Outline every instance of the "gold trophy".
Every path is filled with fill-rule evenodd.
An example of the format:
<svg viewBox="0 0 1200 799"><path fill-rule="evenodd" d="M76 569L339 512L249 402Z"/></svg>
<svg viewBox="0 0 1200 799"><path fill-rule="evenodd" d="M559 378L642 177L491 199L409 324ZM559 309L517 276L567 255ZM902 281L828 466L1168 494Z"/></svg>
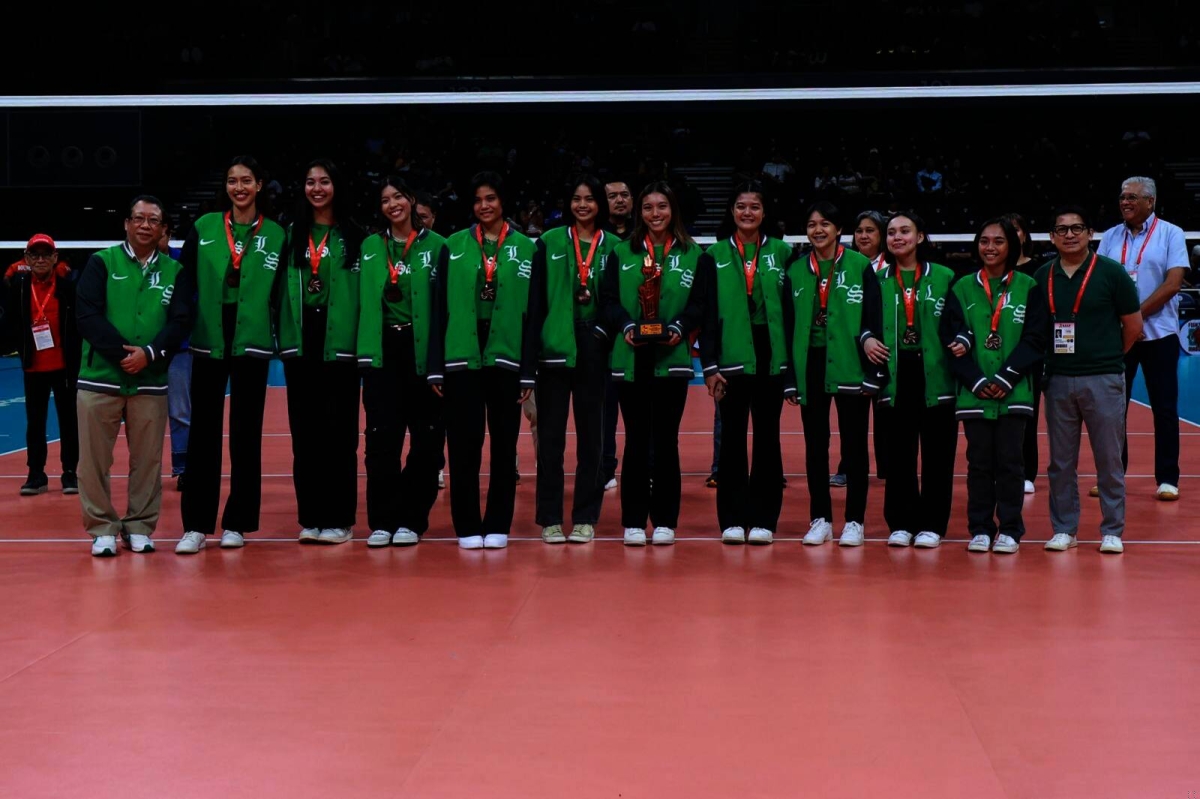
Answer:
<svg viewBox="0 0 1200 799"><path fill-rule="evenodd" d="M632 336L633 340L644 343L667 341L670 337L665 324L659 317L662 271L655 263L653 255L647 252L642 268L643 284L638 287L638 298L642 316L636 323Z"/></svg>

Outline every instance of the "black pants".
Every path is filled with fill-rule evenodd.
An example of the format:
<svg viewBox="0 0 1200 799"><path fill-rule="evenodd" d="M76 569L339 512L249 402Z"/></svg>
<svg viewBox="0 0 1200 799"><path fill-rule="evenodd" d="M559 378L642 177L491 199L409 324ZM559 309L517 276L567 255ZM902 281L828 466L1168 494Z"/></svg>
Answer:
<svg viewBox="0 0 1200 799"><path fill-rule="evenodd" d="M24 372L24 385L27 427L26 433L27 463L30 474L34 476L44 476L48 452L46 432L50 396L53 391L60 434L60 461L64 473L75 473L79 457L78 420L76 409L76 389L68 382L66 369L47 372Z"/></svg>
<svg viewBox="0 0 1200 799"><path fill-rule="evenodd" d="M654 527L677 528L679 515L681 484L678 433L687 399L689 379L685 377L653 377L652 353L644 346L635 355L635 381L618 383L619 406L625 425L625 442L621 483L622 527L644 529L648 518Z"/></svg>
<svg viewBox="0 0 1200 799"><path fill-rule="evenodd" d="M869 469L867 438L870 398L862 395L827 394L824 389L827 353L826 348L810 348L806 368L807 402L800 407L804 430L807 482L810 499L810 518L833 522L832 500L829 483L830 419L831 400L836 405L841 443L841 451L847 482L845 521L863 523L867 504Z"/></svg>
<svg viewBox="0 0 1200 799"><path fill-rule="evenodd" d="M944 538L950 516L958 430L954 404L926 407L925 379L921 354L902 350L899 359L897 393L890 408L877 413L877 422L887 426L888 474L885 491L884 516L891 532L905 531L915 535L920 532L932 532ZM918 453L920 457L920 469L918 473Z"/></svg>
<svg viewBox="0 0 1200 799"><path fill-rule="evenodd" d="M537 456L537 496L536 523L543 527L562 524L564 493L564 454L569 411L573 409L576 434L576 469L571 517L572 524L595 524L600 517L605 483L602 460L602 441L605 425L605 389L611 383L606 348L593 335L588 324L577 323L575 330L577 355L575 368L543 368L538 375L537 388L539 442Z"/></svg>
<svg viewBox="0 0 1200 799"><path fill-rule="evenodd" d="M993 542L998 534L1008 535L1019 541L1025 532L1022 516L1024 475L1022 453L1024 442L1024 431L1029 420L1024 416L1007 414L995 420L969 419L963 421L963 429L966 437L968 470L967 483L967 515L969 536L987 535Z"/></svg>
<svg viewBox="0 0 1200 799"><path fill-rule="evenodd" d="M304 528L349 528L354 525L357 508L357 496L360 378L355 362L323 361L325 311L305 308L303 324L304 355L284 361L289 421L293 450L293 477L297 498L299 524Z"/></svg>
<svg viewBox="0 0 1200 799"><path fill-rule="evenodd" d="M520 402L520 381L518 373L495 367L446 373L444 380L446 430L449 453L451 514L456 536L463 537L509 533L513 517L516 487L515 460L522 415ZM485 513L480 513L480 481L485 425L490 438L489 481Z"/></svg>
<svg viewBox="0 0 1200 799"><path fill-rule="evenodd" d="M1171 335L1160 339L1136 342L1126 355L1126 400L1128 405L1139 364L1142 369L1153 417L1155 448L1155 481L1159 484L1165 483L1178 486L1180 474L1179 460L1180 444L1180 431L1178 409L1178 363L1180 348L1178 335ZM1128 472L1128 449L1127 440L1122 452L1122 464Z"/></svg>
<svg viewBox="0 0 1200 799"><path fill-rule="evenodd" d="M606 385L605 390L603 447L602 454L602 469L605 484L615 478L618 465L616 437L616 431L619 413L617 385L610 380Z"/></svg>
<svg viewBox="0 0 1200 799"><path fill-rule="evenodd" d="M783 470L780 436L780 418L782 409L784 381L782 376L770 374L770 345L766 326L758 325L753 327L756 356L756 375L733 375L727 378L726 394L719 404L721 439L716 470L720 477L717 489L718 524L722 530L732 527L776 529L783 499ZM752 467L748 462L748 423L751 418L754 432Z"/></svg>
<svg viewBox="0 0 1200 799"><path fill-rule="evenodd" d="M1038 365L1033 383L1033 417L1026 417L1023 444L1023 454L1024 470L1023 479L1031 482L1035 480L1039 470L1038 425L1042 395L1041 384L1041 364Z"/></svg>
<svg viewBox="0 0 1200 799"><path fill-rule="evenodd" d="M224 410L227 384L229 388L230 418L229 426L230 488L221 521L223 529L245 534L259 530L261 504L262 438L269 360L242 356L217 359L194 355L190 393L191 420L181 512L184 531L214 534L220 497L223 451Z"/></svg>
<svg viewBox="0 0 1200 799"><path fill-rule="evenodd" d="M886 447L883 440L883 432L877 420L877 396L871 396L870 401L870 410L876 414L876 424L874 425L872 438L874 446L876 469L876 478L885 479L886 475ZM846 458L844 450L846 437L842 436L841 443L842 450L840 454L840 460L837 469L838 474L845 475L845 462Z"/></svg>
<svg viewBox="0 0 1200 799"><path fill-rule="evenodd" d="M400 331L390 326L383 329L382 368L368 370L363 378L363 403L366 413L365 448L367 521L371 529L393 532L402 527L421 535L428 529L429 513L437 497L437 477L442 448L441 403L424 376L416 372L413 328L409 326ZM401 462L405 432L411 437L406 464Z"/></svg>

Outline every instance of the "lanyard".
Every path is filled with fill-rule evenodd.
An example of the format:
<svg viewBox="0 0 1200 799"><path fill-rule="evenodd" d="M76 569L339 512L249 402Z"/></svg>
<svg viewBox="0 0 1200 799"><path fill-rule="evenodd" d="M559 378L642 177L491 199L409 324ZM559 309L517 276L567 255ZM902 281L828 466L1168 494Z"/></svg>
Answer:
<svg viewBox="0 0 1200 799"><path fill-rule="evenodd" d="M386 259L390 277L390 283L396 286L400 274L400 270L392 260L391 253L391 245L394 240L389 229L385 243ZM417 236L417 232L414 228L408 235L405 242L400 261L401 266L407 262L407 257L411 247Z"/></svg>
<svg viewBox="0 0 1200 799"><path fill-rule="evenodd" d="M37 285L38 281L35 279L31 280L31 292L35 308L34 323L40 323L48 321L45 313L45 309L55 289L53 283L53 277L52 275L50 285L43 299L38 299Z"/></svg>
<svg viewBox="0 0 1200 799"><path fill-rule="evenodd" d="M485 268L485 282L489 283L493 282L497 265L497 256L487 256L484 252L484 247L483 230L482 225L477 224L475 232L476 239L481 252L482 262ZM498 255L509 231L509 224L505 222L496 246L496 253Z"/></svg>
<svg viewBox="0 0 1200 799"><path fill-rule="evenodd" d="M231 255L231 262L234 270L238 272L246 249L245 245L239 249L233 233L233 224L231 212L225 212L225 230L227 237L227 241ZM255 225L246 241L247 242L257 234L263 223L264 219L263 215L259 215ZM322 247L326 243L323 240ZM310 247L312 242L310 236Z"/></svg>
<svg viewBox="0 0 1200 799"><path fill-rule="evenodd" d="M1078 313L1081 302L1097 261L1097 254L1093 253L1074 303L1071 317L1073 321ZM1047 284L1048 290L1048 303L1051 314L1056 320L1056 311L1053 282L1055 268L1051 267ZM1056 262L1055 267L1061 266L1061 257Z"/></svg>
<svg viewBox="0 0 1200 799"><path fill-rule="evenodd" d="M1010 292L1007 292L1013 273L1009 272L1003 277L999 293L999 302L993 300L992 292L986 272L981 270L979 274L980 281L988 298L992 313L990 331L996 334L1001 313L1010 298Z"/></svg>
<svg viewBox="0 0 1200 799"><path fill-rule="evenodd" d="M741 239L735 234L733 239L742 261L744 265L747 295L751 297L759 258L767 241L767 237L764 234L760 239L752 260L746 260L745 249Z"/></svg>
<svg viewBox="0 0 1200 799"><path fill-rule="evenodd" d="M315 245L310 231L308 240L309 246L309 256L311 267L311 272L314 277L318 274L319 266L332 229L331 227L326 233L319 246Z"/></svg>
<svg viewBox="0 0 1200 799"><path fill-rule="evenodd" d="M832 279L839 263L844 254L844 247L839 244L831 269L829 277L824 279L821 278L820 270L815 251L810 252L810 258L809 260L810 268L819 281L819 292L820 306L822 311L827 310L828 298L833 283Z"/></svg>
<svg viewBox="0 0 1200 799"><path fill-rule="evenodd" d="M586 286L588 283L594 255L604 236L604 231L597 229L594 233L586 259L582 256L580 245L578 226L576 225L572 232L576 262L581 286Z"/></svg>
<svg viewBox="0 0 1200 799"><path fill-rule="evenodd" d="M1140 266L1144 252L1155 230L1159 220L1156 217L1150 227L1138 253L1135 263L1136 266ZM1121 263L1123 267L1126 262L1128 244L1130 243L1131 237L1127 228L1124 233L1121 257Z"/></svg>
<svg viewBox="0 0 1200 799"><path fill-rule="evenodd" d="M915 306L915 298L922 270L922 266L918 266L914 273L914 281L911 287L905 287L902 275L902 271L897 264L896 271L896 279L902 291L906 317L906 326L910 329L914 328Z"/></svg>

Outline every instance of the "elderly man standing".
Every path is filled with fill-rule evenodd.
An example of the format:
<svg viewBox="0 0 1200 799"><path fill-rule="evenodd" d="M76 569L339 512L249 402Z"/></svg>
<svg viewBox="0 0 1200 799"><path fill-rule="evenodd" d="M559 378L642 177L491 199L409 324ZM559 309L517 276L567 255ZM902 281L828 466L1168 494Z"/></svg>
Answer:
<svg viewBox="0 0 1200 799"><path fill-rule="evenodd" d="M1122 183L1119 205L1124 222L1103 233L1098 250L1100 255L1118 261L1136 284L1144 326L1143 336L1125 355L1126 398L1128 403L1139 364L1142 369L1153 415L1155 446L1155 478L1158 500L1178 501L1180 436L1178 411L1179 305L1178 294L1189 267L1184 233L1181 228L1158 217L1155 212L1157 184L1149 177L1130 177ZM1122 454L1123 464L1128 468L1128 444Z"/></svg>

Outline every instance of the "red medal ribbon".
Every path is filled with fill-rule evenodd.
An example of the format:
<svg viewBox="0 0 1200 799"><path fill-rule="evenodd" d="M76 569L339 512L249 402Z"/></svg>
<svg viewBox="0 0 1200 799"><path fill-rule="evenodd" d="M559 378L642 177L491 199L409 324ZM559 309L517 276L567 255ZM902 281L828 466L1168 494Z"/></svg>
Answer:
<svg viewBox="0 0 1200 799"><path fill-rule="evenodd" d="M922 269L921 264L914 273L914 281L911 288L905 287L902 275L902 271L897 264L896 273L896 279L903 293L903 298L906 316L906 326L910 329L914 328L916 294Z"/></svg>
<svg viewBox="0 0 1200 799"><path fill-rule="evenodd" d="M224 216L225 226L225 230L227 237L227 241L231 256L233 268L235 272L240 270L240 264L245 253L245 245L239 252L233 233L233 224L231 212L227 211ZM264 216L260 214L257 219L255 226L247 239L247 242L257 234L262 225L264 220ZM312 242L310 236L310 247Z"/></svg>
<svg viewBox="0 0 1200 799"><path fill-rule="evenodd" d="M483 230L482 225L476 224L476 237L485 269L485 282L490 283L494 281L495 274L497 266L497 257L509 231L509 226L506 221L503 228L496 245L497 256L488 256L484 253L484 247Z"/></svg>
<svg viewBox="0 0 1200 799"><path fill-rule="evenodd" d="M389 230L385 244L386 258L390 276L390 284L397 285L400 272L396 264L392 262L391 253L391 244L393 239ZM400 262L402 264L406 263L409 251L418 234L415 228L408 235L405 242Z"/></svg>
<svg viewBox="0 0 1200 799"><path fill-rule="evenodd" d="M317 276L323 252L328 241L332 228L324 236L319 246L315 245L310 231L308 240L309 248L309 256L311 267L311 273L313 277Z"/></svg>
<svg viewBox="0 0 1200 799"><path fill-rule="evenodd" d="M575 225L573 231L572 239L574 244L574 249L579 276L580 286L587 286L590 275L592 261L595 253L604 236L603 230L596 229L585 260L582 255L580 245L578 225Z"/></svg>
<svg viewBox="0 0 1200 799"><path fill-rule="evenodd" d="M662 265L666 262L670 250L674 242L673 236L668 236L664 248L663 256L661 262L656 262L656 271L661 273L662 269ZM644 246L647 253L653 258L653 245L650 236L646 235L644 242Z"/></svg>
<svg viewBox="0 0 1200 799"><path fill-rule="evenodd" d="M822 312L827 309L828 298L833 282L833 277L837 267L844 253L844 247L839 244L834 260L829 277L825 279L821 278L820 270L815 251L810 252L810 257L809 261L811 270L820 282L819 287L819 293L820 305Z"/></svg>
<svg viewBox="0 0 1200 799"><path fill-rule="evenodd" d="M989 307L993 307L990 329L991 333L997 333L998 324L1003 307L1007 304L1010 294L1006 292L1012 277L1011 271L1006 274L1002 280L999 295L999 302L995 304L986 272L981 270L979 274L980 281L989 300Z"/></svg>
<svg viewBox="0 0 1200 799"><path fill-rule="evenodd" d="M757 270L757 264L763 248L768 238L764 234L760 240L752 261L747 261L744 246L740 238L735 234L733 238L745 269L746 289L747 296L751 296L755 277Z"/></svg>

